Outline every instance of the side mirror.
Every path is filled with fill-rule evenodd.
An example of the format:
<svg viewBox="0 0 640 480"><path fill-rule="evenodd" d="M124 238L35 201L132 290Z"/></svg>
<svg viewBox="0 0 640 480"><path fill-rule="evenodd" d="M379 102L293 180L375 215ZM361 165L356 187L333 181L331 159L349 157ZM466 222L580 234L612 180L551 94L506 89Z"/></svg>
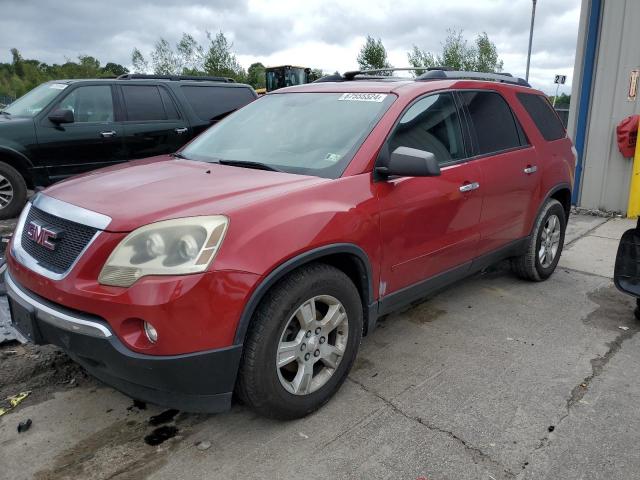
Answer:
<svg viewBox="0 0 640 480"><path fill-rule="evenodd" d="M66 109L55 109L48 117L49 120L56 125L66 123L73 123L75 120L73 111Z"/></svg>
<svg viewBox="0 0 640 480"><path fill-rule="evenodd" d="M640 298L640 221L638 221L638 228L629 230L624 233L620 241L615 264L614 277L614 282L617 288L624 293Z"/></svg>
<svg viewBox="0 0 640 480"><path fill-rule="evenodd" d="M408 147L398 147L391 153L387 165L376 167L376 172L384 176L405 176L412 177L439 176L441 173L439 165L433 153Z"/></svg>

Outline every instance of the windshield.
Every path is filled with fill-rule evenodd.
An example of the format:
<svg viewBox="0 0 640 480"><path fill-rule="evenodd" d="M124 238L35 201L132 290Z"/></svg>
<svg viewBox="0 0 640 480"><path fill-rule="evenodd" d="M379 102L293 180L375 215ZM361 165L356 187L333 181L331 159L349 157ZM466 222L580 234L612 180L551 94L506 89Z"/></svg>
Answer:
<svg viewBox="0 0 640 480"><path fill-rule="evenodd" d="M67 87L67 84L59 83L45 83L35 88L6 107L2 110L14 116L23 116L32 117L38 114L44 108L63 90Z"/></svg>
<svg viewBox="0 0 640 480"><path fill-rule="evenodd" d="M364 140L395 98L388 94L354 93L289 93L268 95L244 107L198 137L180 153L190 159L211 162L226 160L236 162L257 162L285 172L318 176L328 178L338 178Z"/></svg>

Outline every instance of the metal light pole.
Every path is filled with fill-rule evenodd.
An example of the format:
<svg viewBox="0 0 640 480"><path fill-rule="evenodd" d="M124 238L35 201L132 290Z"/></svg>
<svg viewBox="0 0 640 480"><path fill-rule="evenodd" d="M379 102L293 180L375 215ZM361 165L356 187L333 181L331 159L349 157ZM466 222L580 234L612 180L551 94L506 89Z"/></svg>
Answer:
<svg viewBox="0 0 640 480"><path fill-rule="evenodd" d="M526 79L528 82L529 78L530 64L532 48L532 43L534 26L536 6L537 0L532 0L532 10L530 30L527 61L526 72Z"/></svg>

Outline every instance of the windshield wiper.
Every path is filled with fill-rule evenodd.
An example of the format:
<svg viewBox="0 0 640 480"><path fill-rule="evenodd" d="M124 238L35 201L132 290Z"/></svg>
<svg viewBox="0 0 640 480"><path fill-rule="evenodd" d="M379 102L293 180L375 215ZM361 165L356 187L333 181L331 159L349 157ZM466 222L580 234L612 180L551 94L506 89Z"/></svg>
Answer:
<svg viewBox="0 0 640 480"><path fill-rule="evenodd" d="M183 153L178 152L174 152L169 155L175 158L185 159L189 160L190 159L182 154Z"/></svg>
<svg viewBox="0 0 640 480"><path fill-rule="evenodd" d="M8 116L12 115L10 114L12 113L2 110L1 109L0 114L4 114Z"/></svg>
<svg viewBox="0 0 640 480"><path fill-rule="evenodd" d="M267 164L262 163L258 162L247 161L227 160L220 159L222 160L218 160L218 163L224 165L243 167L270 171L281 172L281 170Z"/></svg>

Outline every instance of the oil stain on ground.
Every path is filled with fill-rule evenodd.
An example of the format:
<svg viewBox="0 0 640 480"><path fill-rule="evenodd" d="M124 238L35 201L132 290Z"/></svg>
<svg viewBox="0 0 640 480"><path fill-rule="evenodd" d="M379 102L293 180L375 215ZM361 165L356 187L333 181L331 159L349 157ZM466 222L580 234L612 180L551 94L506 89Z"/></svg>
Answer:
<svg viewBox="0 0 640 480"><path fill-rule="evenodd" d="M423 324L430 323L446 314L447 312L434 306L428 302L425 302L405 312L404 314L408 321L417 324Z"/></svg>
<svg viewBox="0 0 640 480"><path fill-rule="evenodd" d="M51 468L37 473L34 477L37 480L71 479L76 480L105 480L109 479L128 480L137 480L145 478L166 464L168 454L177 448L185 438L190 436L194 427L207 419L207 415L186 414L173 410L168 410L146 420L132 420L122 419L96 432L60 454L55 458ZM161 423L171 423L168 425L156 426Z"/></svg>
<svg viewBox="0 0 640 480"><path fill-rule="evenodd" d="M621 327L628 327L630 331L639 329L639 325L634 316L635 300L631 297L620 292L612 284L598 289L588 294L588 299L597 304L599 306L583 319L584 324L606 330L619 332Z"/></svg>

